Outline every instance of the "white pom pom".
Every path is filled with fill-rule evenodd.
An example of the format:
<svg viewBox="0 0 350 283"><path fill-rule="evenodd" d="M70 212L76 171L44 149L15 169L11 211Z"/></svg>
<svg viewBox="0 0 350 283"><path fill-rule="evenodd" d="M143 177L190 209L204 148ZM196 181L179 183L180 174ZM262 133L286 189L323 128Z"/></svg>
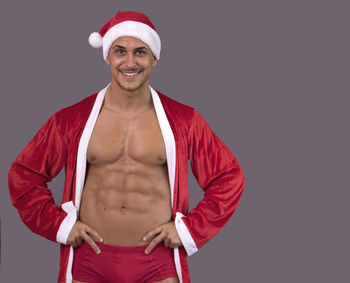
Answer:
<svg viewBox="0 0 350 283"><path fill-rule="evenodd" d="M89 44L94 48L98 48L102 47L102 39L101 35L97 32L94 32L90 34L89 39Z"/></svg>

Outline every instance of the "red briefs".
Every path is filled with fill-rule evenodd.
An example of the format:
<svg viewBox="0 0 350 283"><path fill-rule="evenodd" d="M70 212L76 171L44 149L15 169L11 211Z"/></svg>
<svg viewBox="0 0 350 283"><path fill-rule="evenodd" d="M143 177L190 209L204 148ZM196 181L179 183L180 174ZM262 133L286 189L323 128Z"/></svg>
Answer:
<svg viewBox="0 0 350 283"><path fill-rule="evenodd" d="M91 283L149 283L162 280L171 277L177 277L174 261L174 256L173 249L165 247L163 242L158 243L153 249L150 254L145 254L144 252L148 244L140 246L124 246L112 245L96 242L101 251L101 254L96 254L89 244L84 241L82 245L74 250L74 256L72 270L73 280Z"/></svg>

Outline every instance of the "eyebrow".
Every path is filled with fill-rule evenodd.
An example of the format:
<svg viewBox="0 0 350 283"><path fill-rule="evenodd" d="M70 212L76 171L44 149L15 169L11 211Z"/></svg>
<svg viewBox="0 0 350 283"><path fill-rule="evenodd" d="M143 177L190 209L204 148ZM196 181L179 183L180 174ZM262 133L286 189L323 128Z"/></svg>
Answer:
<svg viewBox="0 0 350 283"><path fill-rule="evenodd" d="M147 50L148 50L148 48L143 46L139 47L138 47L134 49L134 51ZM126 49L124 46L119 45L115 45L114 47L113 45L113 48Z"/></svg>
<svg viewBox="0 0 350 283"><path fill-rule="evenodd" d="M147 50L149 49L145 47L139 47L134 49L136 50L134 51Z"/></svg>
<svg viewBox="0 0 350 283"><path fill-rule="evenodd" d="M115 46L112 47L114 48L118 48L125 49L125 47L119 45L115 45Z"/></svg>

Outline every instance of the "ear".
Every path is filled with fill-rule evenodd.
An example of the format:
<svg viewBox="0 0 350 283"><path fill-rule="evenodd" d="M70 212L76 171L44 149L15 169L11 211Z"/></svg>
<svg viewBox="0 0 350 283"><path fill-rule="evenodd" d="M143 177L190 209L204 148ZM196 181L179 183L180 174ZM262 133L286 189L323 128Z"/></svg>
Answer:
<svg viewBox="0 0 350 283"><path fill-rule="evenodd" d="M105 61L107 65L110 65L109 55L108 54L106 61Z"/></svg>
<svg viewBox="0 0 350 283"><path fill-rule="evenodd" d="M152 67L155 67L157 65L158 61L159 60L155 59L154 60L152 64Z"/></svg>

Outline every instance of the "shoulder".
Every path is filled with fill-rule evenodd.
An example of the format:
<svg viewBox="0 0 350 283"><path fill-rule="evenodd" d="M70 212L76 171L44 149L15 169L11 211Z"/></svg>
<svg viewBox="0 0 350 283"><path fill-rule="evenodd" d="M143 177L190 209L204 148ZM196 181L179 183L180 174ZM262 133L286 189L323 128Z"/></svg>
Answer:
<svg viewBox="0 0 350 283"><path fill-rule="evenodd" d="M187 105L176 100L164 94L157 90L156 90L162 103L165 110L165 111L169 117L170 116L174 117L174 119L179 120L185 120L189 123L193 118L195 114L196 110L195 108L189 105Z"/></svg>
<svg viewBox="0 0 350 283"><path fill-rule="evenodd" d="M97 96L98 92L91 94L74 104L65 107L56 111L53 115L55 118L57 122L62 122L76 120L82 120L87 119L91 111Z"/></svg>
<svg viewBox="0 0 350 283"><path fill-rule="evenodd" d="M98 92L89 95L83 99L73 104L60 109L55 112L49 119L52 123L53 129L57 130L61 135L67 137L69 141L78 133L79 133L81 129L85 124L88 119L97 96Z"/></svg>

